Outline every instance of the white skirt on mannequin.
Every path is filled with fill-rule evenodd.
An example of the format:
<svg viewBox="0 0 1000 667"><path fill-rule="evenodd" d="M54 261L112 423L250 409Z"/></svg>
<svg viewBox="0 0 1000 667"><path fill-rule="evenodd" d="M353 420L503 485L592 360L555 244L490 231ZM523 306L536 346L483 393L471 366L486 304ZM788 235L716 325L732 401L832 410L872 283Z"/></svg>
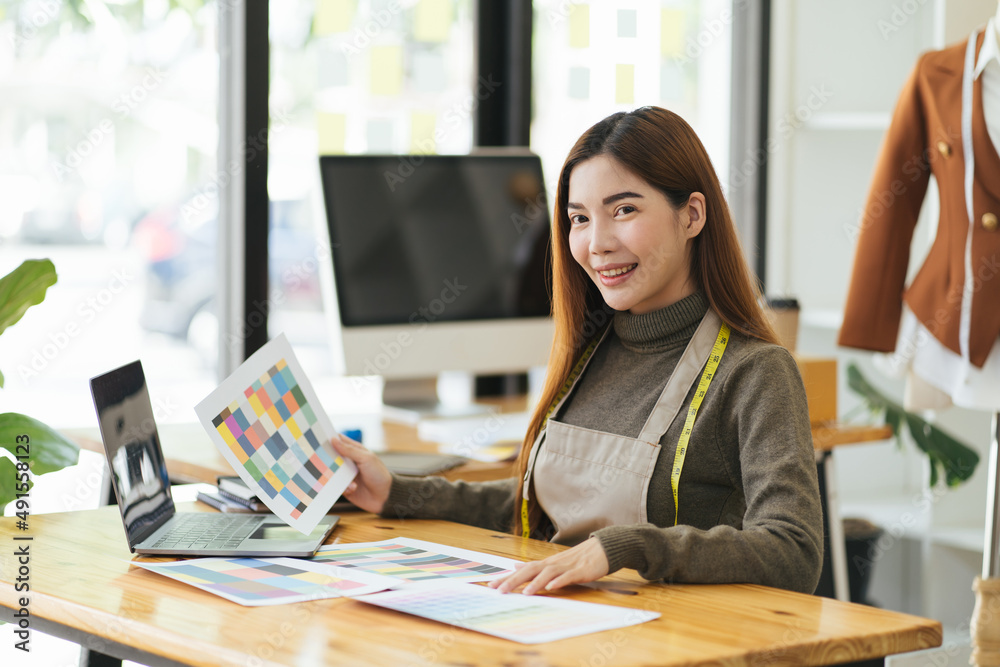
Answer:
<svg viewBox="0 0 1000 667"><path fill-rule="evenodd" d="M879 371L890 377L907 379L904 408L911 411L946 408L952 404L966 408L1000 412L1000 338L995 342L982 369L965 364L960 355L952 351L939 342L905 305L895 352L888 354L876 354L872 362Z"/></svg>

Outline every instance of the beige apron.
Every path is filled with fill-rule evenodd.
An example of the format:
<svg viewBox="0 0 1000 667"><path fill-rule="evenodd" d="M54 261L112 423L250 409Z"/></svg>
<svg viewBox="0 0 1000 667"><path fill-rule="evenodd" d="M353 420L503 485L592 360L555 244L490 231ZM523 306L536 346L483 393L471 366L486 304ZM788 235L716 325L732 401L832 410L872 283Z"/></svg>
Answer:
<svg viewBox="0 0 1000 667"><path fill-rule="evenodd" d="M551 541L561 544L574 545L586 540L593 531L612 525L647 523L647 496L649 483L661 448L659 441L673 422L710 355L722 322L714 310L709 309L694 334L647 420L637 439L570 425L551 419L532 446L526 479L536 478L534 492L540 505L557 530ZM557 405L552 414L557 415L572 391L572 387ZM573 387L583 373L582 368Z"/></svg>

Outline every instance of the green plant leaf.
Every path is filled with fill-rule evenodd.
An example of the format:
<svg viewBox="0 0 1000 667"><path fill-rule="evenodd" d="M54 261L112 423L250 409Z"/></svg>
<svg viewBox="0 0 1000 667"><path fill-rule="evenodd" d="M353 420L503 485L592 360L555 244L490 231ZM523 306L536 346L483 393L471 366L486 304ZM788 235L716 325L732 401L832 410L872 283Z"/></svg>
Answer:
<svg viewBox="0 0 1000 667"><path fill-rule="evenodd" d="M927 454L931 462L931 482L933 487L938 478L938 466L944 472L946 484L950 487L957 486L971 477L979 461L978 454L945 432L914 414L907 413L907 423L910 432L919 448Z"/></svg>
<svg viewBox="0 0 1000 667"><path fill-rule="evenodd" d="M901 423L904 418L904 414L900 411L893 408L887 408L885 411L885 423L892 428L897 447L897 448L902 449L904 445L902 438L902 432L900 428Z"/></svg>
<svg viewBox="0 0 1000 667"><path fill-rule="evenodd" d="M4 458L0 458L0 513L2 513L7 504L16 497L15 484L16 466L10 459Z"/></svg>
<svg viewBox="0 0 1000 667"><path fill-rule="evenodd" d="M14 455L25 452L17 450L17 436L28 436L28 461L31 472L37 476L76 464L79 457L79 447L48 426L28 416L16 413L2 413L0 417L0 447L9 451Z"/></svg>
<svg viewBox="0 0 1000 667"><path fill-rule="evenodd" d="M4 384L4 377L2 371L0 371L0 388L3 388Z"/></svg>
<svg viewBox="0 0 1000 667"><path fill-rule="evenodd" d="M866 404L873 412L884 411L886 424L892 428L898 446L902 447L902 432L901 425L905 422L916 446L928 456L930 463L930 486L935 487L943 471L946 484L950 487L955 487L971 477L979 461L979 454L952 436L915 414L907 411L900 405L884 395L867 381L853 362L847 366L848 386L862 397Z"/></svg>
<svg viewBox="0 0 1000 667"><path fill-rule="evenodd" d="M57 277L54 266L49 259L41 260L26 260L19 267L0 279L0 333L21 319L27 309L42 302L48 288L56 283Z"/></svg>

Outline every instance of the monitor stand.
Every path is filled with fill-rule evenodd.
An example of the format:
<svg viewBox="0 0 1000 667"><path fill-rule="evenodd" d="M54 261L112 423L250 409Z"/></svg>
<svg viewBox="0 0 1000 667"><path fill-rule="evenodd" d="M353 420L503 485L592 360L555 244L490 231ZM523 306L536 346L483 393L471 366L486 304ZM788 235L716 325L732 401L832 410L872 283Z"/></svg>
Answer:
<svg viewBox="0 0 1000 667"><path fill-rule="evenodd" d="M382 394L382 415L385 420L408 424L415 424L424 419L437 419L481 416L490 412L488 406L471 402L456 403L440 401L437 388L438 378L385 379Z"/></svg>

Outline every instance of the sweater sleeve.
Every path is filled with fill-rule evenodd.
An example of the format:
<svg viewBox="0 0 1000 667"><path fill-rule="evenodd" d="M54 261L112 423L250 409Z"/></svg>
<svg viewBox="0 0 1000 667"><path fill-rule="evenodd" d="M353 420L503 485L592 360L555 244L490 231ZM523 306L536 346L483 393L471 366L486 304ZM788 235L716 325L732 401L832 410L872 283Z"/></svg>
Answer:
<svg viewBox="0 0 1000 667"><path fill-rule="evenodd" d="M483 482L450 481L440 477L408 477L393 474L389 496L381 512L384 517L446 520L480 527L500 532L509 532L512 525L516 479L512 478Z"/></svg>
<svg viewBox="0 0 1000 667"><path fill-rule="evenodd" d="M721 524L706 530L684 525L661 528L651 524L611 526L595 532L608 557L612 572L622 567L635 568L645 579L689 583L752 583L812 593L819 580L823 551L821 507L805 391L794 360L784 348L769 345L739 361L724 382L724 406L716 424L716 436L723 446L738 446L742 482L746 503L741 528Z"/></svg>

